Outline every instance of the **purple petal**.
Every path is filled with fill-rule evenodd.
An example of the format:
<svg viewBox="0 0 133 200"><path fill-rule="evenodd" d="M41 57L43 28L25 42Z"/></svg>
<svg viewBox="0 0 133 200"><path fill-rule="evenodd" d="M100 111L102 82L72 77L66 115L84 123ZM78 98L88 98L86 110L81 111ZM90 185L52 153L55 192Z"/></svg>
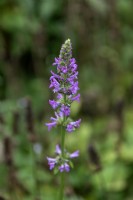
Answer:
<svg viewBox="0 0 133 200"><path fill-rule="evenodd" d="M50 81L50 84L49 88L55 88L53 90L54 92L58 92L60 89L60 85L58 81L52 76L50 79L51 83Z"/></svg>
<svg viewBox="0 0 133 200"><path fill-rule="evenodd" d="M64 171L64 166L63 163L60 167L59 165L59 171L62 172Z"/></svg>
<svg viewBox="0 0 133 200"><path fill-rule="evenodd" d="M56 159L55 158L47 157L48 162L51 163L56 162Z"/></svg>
<svg viewBox="0 0 133 200"><path fill-rule="evenodd" d="M58 118L56 119L61 118L63 117L63 112L59 111L58 114L56 111L55 114L56 117Z"/></svg>
<svg viewBox="0 0 133 200"><path fill-rule="evenodd" d="M48 131L49 131L58 124L56 123L58 122L52 122L50 123L46 123L44 124L48 127Z"/></svg>
<svg viewBox="0 0 133 200"><path fill-rule="evenodd" d="M56 122L58 120L56 118L52 117L49 119L53 122Z"/></svg>
<svg viewBox="0 0 133 200"><path fill-rule="evenodd" d="M57 99L59 99L63 98L63 95L59 93L57 95Z"/></svg>
<svg viewBox="0 0 133 200"><path fill-rule="evenodd" d="M66 74L68 70L66 66L61 66L61 69L60 67L61 73L62 71L65 75Z"/></svg>
<svg viewBox="0 0 133 200"><path fill-rule="evenodd" d="M69 67L71 70L73 72L77 70L77 64L75 64L76 61L73 57L70 61L70 63Z"/></svg>
<svg viewBox="0 0 133 200"><path fill-rule="evenodd" d="M55 167L56 161L56 159L54 158L47 157L49 168L51 170Z"/></svg>
<svg viewBox="0 0 133 200"><path fill-rule="evenodd" d="M69 133L70 132L74 131L74 126L72 124L68 124L66 129Z"/></svg>
<svg viewBox="0 0 133 200"><path fill-rule="evenodd" d="M70 170L70 166L66 163L65 162L64 167L66 172L69 172Z"/></svg>
<svg viewBox="0 0 133 200"><path fill-rule="evenodd" d="M70 88L70 91L73 93L71 94L76 94L79 89L78 85L78 81L74 82Z"/></svg>
<svg viewBox="0 0 133 200"><path fill-rule="evenodd" d="M70 158L74 158L79 156L79 150L78 150L74 152L69 155Z"/></svg>
<svg viewBox="0 0 133 200"><path fill-rule="evenodd" d="M57 74L55 74L52 70L51 73L53 75L50 79L50 81L52 77L56 78L58 80L64 79L62 77Z"/></svg>
<svg viewBox="0 0 133 200"><path fill-rule="evenodd" d="M53 109L56 109L60 104L61 103L54 101L56 100L49 100L49 104L51 105Z"/></svg>
<svg viewBox="0 0 133 200"><path fill-rule="evenodd" d="M56 151L54 151L58 154L61 154L61 150L59 145L56 145Z"/></svg>
<svg viewBox="0 0 133 200"><path fill-rule="evenodd" d="M53 65L59 65L61 60L60 58L55 58L55 63L54 61Z"/></svg>
<svg viewBox="0 0 133 200"><path fill-rule="evenodd" d="M69 132L71 132L75 130L76 127L77 129L80 125L81 119L78 120L74 122L70 122L67 126L66 130Z"/></svg>
<svg viewBox="0 0 133 200"><path fill-rule="evenodd" d="M51 170L55 167L55 163L50 163L49 166L50 171Z"/></svg>
<svg viewBox="0 0 133 200"><path fill-rule="evenodd" d="M70 166L66 163L64 164L63 164L60 166L59 167L60 172L66 171L67 172L71 171L70 170Z"/></svg>
<svg viewBox="0 0 133 200"><path fill-rule="evenodd" d="M78 101L79 103L80 99L80 94L77 95L71 98L73 102L74 101Z"/></svg>
<svg viewBox="0 0 133 200"><path fill-rule="evenodd" d="M62 105L61 108L61 110L65 116L69 116L70 114L70 108L68 106Z"/></svg>
<svg viewBox="0 0 133 200"><path fill-rule="evenodd" d="M78 128L80 126L81 120L80 118L79 120L75 121L75 127Z"/></svg>

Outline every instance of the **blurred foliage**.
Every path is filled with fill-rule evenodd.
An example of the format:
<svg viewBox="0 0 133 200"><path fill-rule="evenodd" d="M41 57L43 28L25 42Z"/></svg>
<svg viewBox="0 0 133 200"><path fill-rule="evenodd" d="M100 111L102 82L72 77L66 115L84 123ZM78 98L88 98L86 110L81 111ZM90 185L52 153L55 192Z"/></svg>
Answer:
<svg viewBox="0 0 133 200"><path fill-rule="evenodd" d="M74 118L82 117L82 123L80 129L76 132L66 136L66 146L72 151L80 149L80 157L74 162L75 167L66 178L65 200L92 200L96 199L119 200L132 200L133 198L133 126L133 70L132 66L133 56L133 20L132 16L133 0L55 0L11 0L0 0L0 140L0 198L5 198L5 200L29 200L33 199L40 200L51 200L55 199L59 188L59 177L52 174L49 170L47 165L46 156L53 155L56 143L60 141L58 131L54 129L51 133L47 132L44 122L48 121L52 113L50 106L48 106L48 99L52 99L52 93L49 89L49 80L50 72L54 58L58 56L61 44L68 38L71 38L73 45L73 54L77 61L79 68L79 78L81 98L80 104L75 103L72 107L72 114ZM31 113L27 115L29 105Z"/></svg>

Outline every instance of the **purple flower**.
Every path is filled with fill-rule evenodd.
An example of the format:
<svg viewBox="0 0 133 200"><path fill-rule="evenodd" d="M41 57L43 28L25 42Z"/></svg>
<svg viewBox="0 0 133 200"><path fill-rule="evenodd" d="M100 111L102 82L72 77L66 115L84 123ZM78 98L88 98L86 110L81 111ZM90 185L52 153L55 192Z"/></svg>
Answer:
<svg viewBox="0 0 133 200"><path fill-rule="evenodd" d="M69 132L73 132L75 129L73 125L72 124L68 124L66 130Z"/></svg>
<svg viewBox="0 0 133 200"><path fill-rule="evenodd" d="M73 81L78 78L77 75L78 77L78 72L75 72L75 74L70 75L68 79L67 77L67 79L71 84L73 84Z"/></svg>
<svg viewBox="0 0 133 200"><path fill-rule="evenodd" d="M79 150L78 150L74 152L70 154L69 153L69 158L74 158L79 156ZM56 151L55 149L56 154L60 155L62 153L61 150L60 146L57 144L56 147Z"/></svg>
<svg viewBox="0 0 133 200"><path fill-rule="evenodd" d="M60 89L60 85L58 81L52 76L50 79L51 83L49 87L50 88L55 88L53 89L54 93L59 91Z"/></svg>
<svg viewBox="0 0 133 200"><path fill-rule="evenodd" d="M80 99L80 94L77 94L79 89L78 82L78 69L77 71L78 66L77 66L75 58L72 58L72 47L70 39L67 39L61 48L59 57L54 60L53 66L56 66L56 72L51 71L50 84L49 89L50 87L55 94L56 92L56 99L54 100L49 100L49 103L56 112L55 113L55 117L51 117L49 123L45 123L48 128L48 132L49 131L54 127L58 125L65 127L66 131L68 132L72 132L77 128L80 126L81 119L77 120L78 121L73 121L69 118L71 105L73 101L79 101ZM57 171L64 172L69 172L70 170L71 163L71 159L79 156L79 152L78 150L70 154L66 150L62 149L61 149L59 145L56 145L56 151L55 149L56 157L57 158L51 158L47 157L48 163L50 169L51 171L54 167Z"/></svg>
<svg viewBox="0 0 133 200"><path fill-rule="evenodd" d="M49 131L54 127L56 127L57 123L58 122L53 122L49 123L45 123L45 124L48 128L48 132Z"/></svg>
<svg viewBox="0 0 133 200"><path fill-rule="evenodd" d="M50 80L53 78L57 79L59 81L63 80L64 78L57 74L56 74L52 71L51 70L52 77L51 75Z"/></svg>
<svg viewBox="0 0 133 200"><path fill-rule="evenodd" d="M63 98L63 95L59 93L57 95L57 99L59 99L59 100Z"/></svg>
<svg viewBox="0 0 133 200"><path fill-rule="evenodd" d="M78 120L74 122L70 122L67 126L66 130L69 132L71 132L75 130L76 127L77 129L80 125L81 119Z"/></svg>
<svg viewBox="0 0 133 200"><path fill-rule="evenodd" d="M69 155L70 158L74 158L79 156L79 150L78 150L74 152Z"/></svg>
<svg viewBox="0 0 133 200"><path fill-rule="evenodd" d="M64 117L63 112L59 111L58 114L56 111L55 113L56 119L57 121L61 119L62 118L63 120L63 115Z"/></svg>
<svg viewBox="0 0 133 200"><path fill-rule="evenodd" d="M54 151L58 154L61 154L61 150L59 145L56 145L56 151Z"/></svg>
<svg viewBox="0 0 133 200"><path fill-rule="evenodd" d="M51 170L55 167L56 163L57 162L55 158L53 158L47 157L49 168Z"/></svg>
<svg viewBox="0 0 133 200"><path fill-rule="evenodd" d="M66 171L67 172L71 171L70 170L70 166L66 163L65 163L60 166L59 167L60 172Z"/></svg>
<svg viewBox="0 0 133 200"><path fill-rule="evenodd" d="M70 68L72 72L75 72L77 69L77 64L75 64L76 60L74 58L70 59L69 69Z"/></svg>
<svg viewBox="0 0 133 200"><path fill-rule="evenodd" d="M67 66L61 66L60 69L61 72L65 74L68 72Z"/></svg>
<svg viewBox="0 0 133 200"><path fill-rule="evenodd" d="M55 114L57 118L52 117L50 118L51 122L50 123L46 123L44 124L48 127L48 131L50 131L54 126L55 128L58 123L58 119L59 117L57 113L55 111Z"/></svg>
<svg viewBox="0 0 133 200"><path fill-rule="evenodd" d="M74 82L72 86L71 85L70 90L72 94L76 94L79 89L78 85L78 81Z"/></svg>
<svg viewBox="0 0 133 200"><path fill-rule="evenodd" d="M70 97L72 101L78 101L79 103L80 99L80 94L77 95L72 97Z"/></svg>
<svg viewBox="0 0 133 200"><path fill-rule="evenodd" d="M54 61L53 66L56 65L60 65L60 63L61 59L59 58L55 58L55 63Z"/></svg>
<svg viewBox="0 0 133 200"><path fill-rule="evenodd" d="M56 156L58 157L54 158L47 157L48 163L50 170L51 170L56 167L58 168L60 172L67 171L65 172L69 172L70 170L70 159L71 159L75 158L79 156L79 152L78 150L70 154L71 153L68 153L65 149L65 153L63 158L62 156L62 152L60 147L57 143L55 153L58 155Z"/></svg>
<svg viewBox="0 0 133 200"><path fill-rule="evenodd" d="M80 118L79 120L78 120L74 122L73 123L76 128L78 128L80 126L81 120Z"/></svg>
<svg viewBox="0 0 133 200"><path fill-rule="evenodd" d="M63 111L64 116L69 116L70 114L70 108L68 106L62 105L61 108L62 113Z"/></svg>
<svg viewBox="0 0 133 200"><path fill-rule="evenodd" d="M53 109L56 109L60 104L60 103L54 100L49 100L49 104L51 105Z"/></svg>
<svg viewBox="0 0 133 200"><path fill-rule="evenodd" d="M60 123L67 124L66 123L63 119L67 120L67 119L70 114L70 107L72 102L75 101L79 101L80 99L80 94L77 94L77 93L79 89L77 78L78 80L78 75L77 66L75 58L72 58L72 48L70 40L69 39L62 45L61 49L60 54L58 58L55 58L53 65L57 66L57 74L52 71L51 72L52 76L50 78L50 84L49 88L52 88L53 92L58 94L57 95L57 99L55 100L49 100L49 102L53 109L58 109L57 111L56 122L54 119L54 123L52 120L52 123L47 123L48 128L50 131L52 127L56 126L57 121L61 122L59 123L59 124L64 125ZM78 127L75 123L76 122L71 122L67 125L66 129L69 133L73 131ZM65 115L66 118L64 118Z"/></svg>

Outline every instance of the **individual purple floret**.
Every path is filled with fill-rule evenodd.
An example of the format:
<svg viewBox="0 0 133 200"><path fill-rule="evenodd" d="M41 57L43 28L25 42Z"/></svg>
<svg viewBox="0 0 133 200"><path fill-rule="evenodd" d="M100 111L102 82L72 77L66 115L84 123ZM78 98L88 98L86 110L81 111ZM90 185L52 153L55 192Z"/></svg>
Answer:
<svg viewBox="0 0 133 200"><path fill-rule="evenodd" d="M70 114L70 108L68 106L62 105L61 108L62 113L63 111L64 116L69 116Z"/></svg>
<svg viewBox="0 0 133 200"><path fill-rule="evenodd" d="M66 130L69 132L73 132L75 129L76 127L77 129L80 125L81 119L79 119L79 120L74 122L70 122L67 126Z"/></svg>
<svg viewBox="0 0 133 200"><path fill-rule="evenodd" d="M79 103L80 99L80 94L77 95L73 97L68 97L73 101L78 101Z"/></svg>
<svg viewBox="0 0 133 200"><path fill-rule="evenodd" d="M59 113L55 112L55 114L56 118L52 117L50 118L51 122L50 123L46 123L44 124L48 127L48 131L49 131L54 127L56 127L59 123L60 125L61 120L63 120L63 112L60 111Z"/></svg>
<svg viewBox="0 0 133 200"><path fill-rule="evenodd" d="M51 171L55 166L57 161L56 160L56 159L48 157L47 157L49 168Z"/></svg>
<svg viewBox="0 0 133 200"><path fill-rule="evenodd" d="M69 155L70 158L74 158L79 156L79 150L78 150L74 152Z"/></svg>
<svg viewBox="0 0 133 200"><path fill-rule="evenodd" d="M55 153L59 155L61 154L61 149L59 145L57 143Z"/></svg>
<svg viewBox="0 0 133 200"><path fill-rule="evenodd" d="M71 92L71 94L75 95L79 89L78 85L78 81L77 81L75 82L74 82L70 88L69 87L69 91Z"/></svg>
<svg viewBox="0 0 133 200"><path fill-rule="evenodd" d="M49 88L53 88L53 91L54 93L60 91L60 85L58 81L53 77L49 80L51 81Z"/></svg>
<svg viewBox="0 0 133 200"><path fill-rule="evenodd" d="M70 166L66 163L62 164L59 168L59 171L62 172L64 171L69 172L70 170Z"/></svg>
<svg viewBox="0 0 133 200"><path fill-rule="evenodd" d="M59 93L57 95L57 99L59 99L59 100L63 98L63 95Z"/></svg>
<svg viewBox="0 0 133 200"><path fill-rule="evenodd" d="M49 100L49 104L51 105L53 109L56 109L60 104L60 103L54 100Z"/></svg>
<svg viewBox="0 0 133 200"><path fill-rule="evenodd" d="M48 131L49 131L54 127L56 127L57 123L58 122L54 121L52 122L44 124L48 127Z"/></svg>

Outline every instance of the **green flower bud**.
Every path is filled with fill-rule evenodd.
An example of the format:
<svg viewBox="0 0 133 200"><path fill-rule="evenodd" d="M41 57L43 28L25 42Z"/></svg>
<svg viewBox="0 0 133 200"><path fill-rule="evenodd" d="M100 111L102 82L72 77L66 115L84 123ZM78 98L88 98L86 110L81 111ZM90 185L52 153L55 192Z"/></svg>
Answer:
<svg viewBox="0 0 133 200"><path fill-rule="evenodd" d="M72 45L70 39L67 39L64 44L63 44L61 48L59 57L63 60L65 64L69 64L68 63L72 56Z"/></svg>

